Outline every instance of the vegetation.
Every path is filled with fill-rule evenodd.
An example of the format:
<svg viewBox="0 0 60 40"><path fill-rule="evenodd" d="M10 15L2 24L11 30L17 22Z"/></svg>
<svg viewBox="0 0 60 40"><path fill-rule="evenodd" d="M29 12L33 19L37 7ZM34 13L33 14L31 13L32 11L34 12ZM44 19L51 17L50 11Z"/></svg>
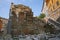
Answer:
<svg viewBox="0 0 60 40"><path fill-rule="evenodd" d="M46 15L43 13L41 13L38 17L38 18L43 19Z"/></svg>

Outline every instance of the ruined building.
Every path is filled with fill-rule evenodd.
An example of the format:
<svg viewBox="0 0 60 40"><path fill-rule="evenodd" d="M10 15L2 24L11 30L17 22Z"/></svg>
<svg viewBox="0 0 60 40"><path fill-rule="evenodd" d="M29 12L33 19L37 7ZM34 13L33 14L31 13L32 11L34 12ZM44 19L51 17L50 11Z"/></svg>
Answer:
<svg viewBox="0 0 60 40"><path fill-rule="evenodd" d="M16 5L12 3L11 6L9 15L9 19L7 28L8 32L6 33L12 34L14 37L14 35L27 34L32 34L37 33L35 34L39 33L43 33L44 32L43 28L44 24L42 20L38 19L35 17L33 17L33 13L31 9L27 6L25 6L21 4Z"/></svg>

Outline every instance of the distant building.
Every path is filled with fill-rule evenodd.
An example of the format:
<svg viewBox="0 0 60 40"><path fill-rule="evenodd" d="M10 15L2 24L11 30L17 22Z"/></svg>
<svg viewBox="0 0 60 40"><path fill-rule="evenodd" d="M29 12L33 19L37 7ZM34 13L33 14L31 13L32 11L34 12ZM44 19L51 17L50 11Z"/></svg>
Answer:
<svg viewBox="0 0 60 40"><path fill-rule="evenodd" d="M6 30L7 27L8 19L0 17L0 33L3 33L3 35L7 33L7 28Z"/></svg>
<svg viewBox="0 0 60 40"><path fill-rule="evenodd" d="M2 28L2 20L0 18L0 32Z"/></svg>

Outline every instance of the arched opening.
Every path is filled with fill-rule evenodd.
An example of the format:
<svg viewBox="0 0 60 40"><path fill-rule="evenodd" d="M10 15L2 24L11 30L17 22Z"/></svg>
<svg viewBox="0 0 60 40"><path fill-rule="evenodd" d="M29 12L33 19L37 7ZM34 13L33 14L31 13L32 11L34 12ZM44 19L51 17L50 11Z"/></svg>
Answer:
<svg viewBox="0 0 60 40"><path fill-rule="evenodd" d="M12 22L13 20L16 24L17 16L16 14L13 10L12 13L13 17L12 15Z"/></svg>
<svg viewBox="0 0 60 40"><path fill-rule="evenodd" d="M12 10L12 14L15 18L16 17L16 13L13 11Z"/></svg>
<svg viewBox="0 0 60 40"><path fill-rule="evenodd" d="M18 13L19 17L18 18L20 22L23 22L25 17L24 14L24 12L19 12L19 15Z"/></svg>

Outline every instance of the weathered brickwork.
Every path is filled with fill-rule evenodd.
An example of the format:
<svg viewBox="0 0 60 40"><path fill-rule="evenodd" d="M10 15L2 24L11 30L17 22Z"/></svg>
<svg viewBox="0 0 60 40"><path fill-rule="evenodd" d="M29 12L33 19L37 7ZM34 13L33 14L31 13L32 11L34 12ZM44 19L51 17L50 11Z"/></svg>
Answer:
<svg viewBox="0 0 60 40"><path fill-rule="evenodd" d="M13 35L28 34L32 34L36 33L36 34L40 33L44 33L44 29L43 31L44 27L43 29L44 24L43 21L35 17L33 17L33 13L31 9L28 7L20 4L16 5L12 3L11 6L9 18L9 20L8 25L9 23L8 28L8 33L12 34ZM10 30L9 31L9 29L10 29Z"/></svg>

